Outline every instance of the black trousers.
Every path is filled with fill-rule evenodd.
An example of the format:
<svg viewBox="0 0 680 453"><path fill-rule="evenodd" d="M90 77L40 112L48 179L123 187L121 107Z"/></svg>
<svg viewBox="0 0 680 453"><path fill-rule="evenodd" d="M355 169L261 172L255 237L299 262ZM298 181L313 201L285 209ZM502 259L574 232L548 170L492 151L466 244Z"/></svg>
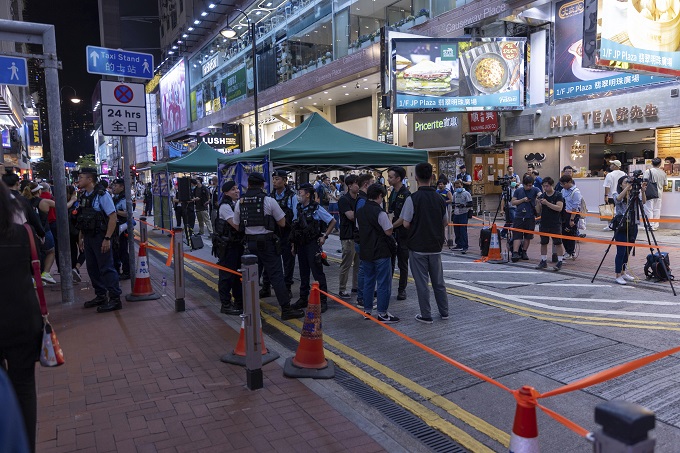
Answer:
<svg viewBox="0 0 680 453"><path fill-rule="evenodd" d="M122 292L119 283L119 276L114 267L113 254L111 250L106 253L101 253L101 246L103 241L104 233L98 233L92 236L84 235L84 250L86 257L87 270L93 287L97 296L105 296L108 290L109 297L119 297Z"/></svg>
<svg viewBox="0 0 680 453"><path fill-rule="evenodd" d="M295 265L295 256L291 253L290 232L283 235L280 239L281 256L283 263L284 281L287 288L290 289L293 284L293 277ZM267 272L262 272L263 285L268 286L271 284Z"/></svg>
<svg viewBox="0 0 680 453"><path fill-rule="evenodd" d="M118 247L114 251L114 266L117 272L122 267L122 273L125 274L130 275L128 240L127 231L119 235L119 243Z"/></svg>
<svg viewBox="0 0 680 453"><path fill-rule="evenodd" d="M319 284L320 289L327 292L327 283L322 264L315 260L315 256L319 251L319 247L316 241L308 244L297 247L297 253L299 264L300 282L300 298L307 300L309 296L311 288L310 283L310 271L314 278ZM321 293L320 302L327 302L327 296Z"/></svg>
<svg viewBox="0 0 680 453"><path fill-rule="evenodd" d="M223 270L219 270L218 291L221 303L228 306L233 300L234 305L241 307L243 306L242 285L239 276ZM237 271L240 266L241 257L243 254L243 246L240 244L236 244L224 250L217 263L219 265Z"/></svg>
<svg viewBox="0 0 680 453"><path fill-rule="evenodd" d="M5 360L7 374L16 394L22 414L31 451L35 452L36 440L37 408L37 403L35 373L35 364L38 358L41 345L41 338L39 335L34 342L5 348L0 348L0 366L4 366Z"/></svg>
<svg viewBox="0 0 680 453"><path fill-rule="evenodd" d="M268 274L278 302L281 307L286 307L290 305L287 289L285 285L282 265L282 261L280 257L280 253L277 252L274 240L272 238L254 239L255 236L250 236L247 241L249 252L257 256L260 265Z"/></svg>
<svg viewBox="0 0 680 453"><path fill-rule="evenodd" d="M576 240L571 240L563 239L562 243L564 247L565 253L574 254L575 252L575 248ZM572 227L574 231L568 232L564 229L569 227L569 222L564 222L562 226L562 235L576 236L577 232L577 228L578 218L576 224Z"/></svg>
<svg viewBox="0 0 680 453"><path fill-rule="evenodd" d="M400 272L398 291L405 291L408 281L408 263L409 253L406 232L404 232L403 236L398 233L396 237L397 241L397 250L396 254L392 256L392 273L394 273L395 267L397 264Z"/></svg>
<svg viewBox="0 0 680 453"><path fill-rule="evenodd" d="M183 209L180 204L178 204L174 206L175 217L176 223L175 222L175 227L182 227Z"/></svg>
<svg viewBox="0 0 680 453"><path fill-rule="evenodd" d="M72 267L76 269L76 264L80 264L82 266L85 262L85 253L80 253L78 246L78 235L70 235L70 243L71 259Z"/></svg>

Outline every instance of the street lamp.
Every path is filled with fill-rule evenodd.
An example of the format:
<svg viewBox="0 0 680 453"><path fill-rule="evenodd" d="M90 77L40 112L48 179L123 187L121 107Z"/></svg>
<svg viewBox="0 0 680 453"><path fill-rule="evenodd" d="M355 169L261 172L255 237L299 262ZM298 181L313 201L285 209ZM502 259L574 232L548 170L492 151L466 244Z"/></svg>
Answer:
<svg viewBox="0 0 680 453"><path fill-rule="evenodd" d="M68 88L72 90L74 94L74 96L68 99L74 104L78 104L83 101L79 97L78 99L76 90L72 87L67 85L63 85L59 91L60 99L63 103L62 92L64 88Z"/></svg>
<svg viewBox="0 0 680 453"><path fill-rule="evenodd" d="M232 9L240 13L246 18L250 32L252 61L253 69L254 95L254 110L255 132L255 140L256 148L259 147L259 125L258 102L258 82L257 75L256 44L255 40L256 38L255 23L253 23L245 12L237 8ZM234 39L237 34L235 30L227 24L227 26L219 32L224 37L230 39Z"/></svg>

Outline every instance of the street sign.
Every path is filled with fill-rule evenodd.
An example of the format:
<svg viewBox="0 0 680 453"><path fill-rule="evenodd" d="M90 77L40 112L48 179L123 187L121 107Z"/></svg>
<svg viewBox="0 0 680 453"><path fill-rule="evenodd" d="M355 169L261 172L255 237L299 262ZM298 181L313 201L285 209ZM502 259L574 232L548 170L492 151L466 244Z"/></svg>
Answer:
<svg viewBox="0 0 680 453"><path fill-rule="evenodd" d="M147 136L147 126L146 109L143 107L126 107L107 105L102 105L102 133L106 136Z"/></svg>
<svg viewBox="0 0 680 453"><path fill-rule="evenodd" d="M100 80L101 98L102 105L115 105L133 107L145 107L145 92L144 85L140 83L133 83L109 81Z"/></svg>
<svg viewBox="0 0 680 453"><path fill-rule="evenodd" d="M26 58L4 56L0 56L0 84L22 86L28 86L28 77L27 62Z"/></svg>
<svg viewBox="0 0 680 453"><path fill-rule="evenodd" d="M154 68L153 55L144 53L133 52L117 49L111 49L93 46L86 46L87 73L98 74L124 77L149 79L153 78L153 70Z"/></svg>

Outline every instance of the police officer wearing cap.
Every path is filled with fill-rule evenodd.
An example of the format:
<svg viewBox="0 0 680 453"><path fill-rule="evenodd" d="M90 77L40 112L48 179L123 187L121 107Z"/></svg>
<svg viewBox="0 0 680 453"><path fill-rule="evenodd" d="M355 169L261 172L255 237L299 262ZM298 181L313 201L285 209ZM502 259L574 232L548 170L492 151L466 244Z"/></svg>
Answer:
<svg viewBox="0 0 680 453"><path fill-rule="evenodd" d="M323 269L322 246L328 238L330 233L334 228L336 222L332 215L316 202L312 200L315 192L311 184L307 183L301 185L299 189L299 197L300 201L297 206L297 218L293 225L291 233L291 241L298 257L300 280L300 298L292 307L299 309L307 307L310 290L310 270L315 280L319 282L320 290L328 292L326 279ZM325 312L327 308L327 297L324 293L320 297L321 312Z"/></svg>
<svg viewBox="0 0 680 453"><path fill-rule="evenodd" d="M472 184L472 179L471 175L466 172L466 167L464 164L459 166L459 172L457 176L456 174L456 180L461 180L463 187L466 191L471 192Z"/></svg>
<svg viewBox="0 0 680 453"><path fill-rule="evenodd" d="M112 238L117 228L117 213L112 197L97 181L97 171L93 168L82 168L78 180L78 188L84 191L79 200L79 206L76 213L76 226L79 231L79 249L85 253L88 272L97 297L84 303L85 308L97 307L97 312L101 313L122 309L120 297L121 293L118 274L115 269L111 247Z"/></svg>
<svg viewBox="0 0 680 453"><path fill-rule="evenodd" d="M281 257L283 264L284 281L290 298L292 299L292 293L291 289L293 282L293 277L295 265L295 257L291 251L290 234L293 221L297 219L297 211L298 199L294 191L287 186L288 173L284 170L275 170L272 175L272 183L273 189L270 196L275 199L285 215L286 227L280 227L277 225L275 232L279 238L281 251ZM259 293L260 297L271 297L271 283L267 273L263 271L263 284Z"/></svg>
<svg viewBox="0 0 680 453"><path fill-rule="evenodd" d="M218 213L213 236L213 255L218 258L218 265L237 271L239 269L240 261L244 249L243 244L244 236L239 230L239 226L234 220L234 212L235 204L239 197L239 190L235 182L231 180L223 184L221 190L222 196L217 209ZM218 291L221 303L221 313L229 315L240 315L243 310L242 286L238 275L224 270L219 270Z"/></svg>
<svg viewBox="0 0 680 453"><path fill-rule="evenodd" d="M117 239L117 243L112 247L114 255L114 266L117 272L122 268L122 272L119 275L120 280L126 280L130 279L130 271L129 258L127 224L127 215L124 180L120 178L112 181L110 186L113 197L113 201L116 209L117 221L117 227L116 231L112 237Z"/></svg>
<svg viewBox="0 0 680 453"><path fill-rule="evenodd" d="M260 263L268 274L282 312L281 316L283 320L304 317L304 311L292 308L285 285L278 237L274 234L275 226L285 227L285 214L276 201L263 192L265 180L261 173L251 173L248 178L248 188L243 197L238 202L234 210L234 222L246 235L246 241L249 251L257 256Z"/></svg>

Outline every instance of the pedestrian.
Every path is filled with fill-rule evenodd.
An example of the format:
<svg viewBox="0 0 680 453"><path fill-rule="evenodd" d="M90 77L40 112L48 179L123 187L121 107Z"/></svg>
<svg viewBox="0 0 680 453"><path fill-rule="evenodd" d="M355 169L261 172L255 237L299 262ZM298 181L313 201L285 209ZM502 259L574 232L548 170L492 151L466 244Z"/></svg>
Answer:
<svg viewBox="0 0 680 453"><path fill-rule="evenodd" d="M198 177L192 180L192 200L194 203L195 211L199 226L199 235L204 235L206 227L210 236L213 232L208 209L210 194L208 188L203 185L203 177Z"/></svg>
<svg viewBox="0 0 680 453"><path fill-rule="evenodd" d="M562 214L564 206L564 200L561 193L554 190L554 180L549 176L543 179L542 186L543 192L538 198L538 203L536 204L537 214L541 216L539 231L547 234L562 235ZM541 259L536 269L547 269L547 262L548 244L551 238L550 236L540 235L540 249ZM556 251L558 260L552 270L557 271L561 270L563 262L563 255L562 238L552 236L553 245Z"/></svg>
<svg viewBox="0 0 680 453"><path fill-rule="evenodd" d="M3 410L0 414L0 451L18 453L30 453L30 449L24 422L22 412L13 387L3 367L0 366L0 406Z"/></svg>
<svg viewBox="0 0 680 453"><path fill-rule="evenodd" d="M221 304L221 313L229 315L241 315L243 311L243 304L242 287L239 275L236 273L240 267L243 250L244 235L239 230L239 226L234 220L234 209L239 197L239 188L232 179L223 184L221 191L221 200L218 206L218 216L215 222L215 232L213 238L213 255L218 258L217 264L235 271L231 272L219 269L218 291Z"/></svg>
<svg viewBox="0 0 680 453"><path fill-rule="evenodd" d="M418 190L406 200L401 215L404 225L408 230L409 261L412 275L415 282L420 311L415 317L417 321L428 324L433 324L430 302L430 289L428 285L428 276L432 287L437 306L441 319L445 320L449 318L449 309L446 288L444 282L441 254L442 245L444 238L444 230L449 220L446 214L446 206L441 196L436 193L435 189L429 186L432 173L432 165L428 163L420 163L415 166L415 173Z"/></svg>
<svg viewBox="0 0 680 453"><path fill-rule="evenodd" d="M221 196L221 191L219 185L219 180L218 176L214 176L211 178L209 190L210 195L209 210L209 216L211 225L213 225L218 215L219 204Z"/></svg>
<svg viewBox="0 0 680 453"><path fill-rule="evenodd" d="M73 280L76 282L82 282L82 277L80 273L80 269L85 262L85 254L80 252L78 246L79 230L76 228L74 212L77 212L78 204L78 194L76 190L71 184L66 187L67 197L67 205L69 225L70 248Z"/></svg>
<svg viewBox="0 0 680 453"><path fill-rule="evenodd" d="M119 277L114 267L111 245L117 226L117 218L115 206L112 197L101 185L97 184L97 171L93 168L82 168L78 179L79 187L83 192L79 200L76 216L76 226L79 230L79 249L85 252L87 271L95 291L95 298L84 303L85 308L97 307L97 312L100 313L123 309L120 297L122 291L119 285Z"/></svg>
<svg viewBox="0 0 680 453"><path fill-rule="evenodd" d="M176 224L175 222L175 227L181 227L182 225L183 212L182 205L179 200L178 195L177 184L175 183L172 187L170 191L170 198L173 204L173 208L175 216Z"/></svg>
<svg viewBox="0 0 680 453"><path fill-rule="evenodd" d="M339 211L338 202L341 195L336 182L330 183L329 198L329 202L328 211L333 217L336 220L334 232L339 233L340 226Z"/></svg>
<svg viewBox="0 0 680 453"><path fill-rule="evenodd" d="M382 207L386 193L384 186L378 182L367 187L367 200L362 208L357 211L357 221L361 244L360 257L364 270L364 313L370 316L373 306L372 295L377 288L377 319L384 323L394 323L399 322L399 318L388 312L391 290L391 259L395 245L392 236L392 223ZM370 319L366 315L364 319Z"/></svg>
<svg viewBox="0 0 680 453"><path fill-rule="evenodd" d="M565 175L569 176L573 178L573 167L572 167L568 165L564 167L563 166L562 172L560 176L560 180L557 183L554 190L561 193L563 188L562 184L561 183L561 176L565 176ZM577 184L575 183L572 178L573 185Z"/></svg>
<svg viewBox="0 0 680 453"><path fill-rule="evenodd" d="M6 370L11 383L18 400L31 451L35 451L36 438L37 404L35 373L35 363L38 359L41 347L42 325L39 303L32 279L32 255L29 234L23 224L16 222L18 216L22 217L22 208L16 198L12 198L6 185L0 184L0 283L3 289L3 296L0 300L0 367ZM34 242L38 244L38 239L34 237ZM2 410L8 410L3 405Z"/></svg>
<svg viewBox="0 0 680 453"><path fill-rule="evenodd" d="M471 175L466 172L466 166L463 164L459 166L459 172L456 176L456 180L461 180L463 187L466 191L471 192L472 186L472 179Z"/></svg>
<svg viewBox="0 0 680 453"><path fill-rule="evenodd" d="M356 203L355 218L356 218L358 211L363 208L367 200L367 189L374 181L374 176L370 173L363 173L358 176L357 182L359 186L359 190ZM360 260L357 282L357 307L362 308L364 307L364 295L363 291L364 285L364 278L363 265ZM360 237L358 225L355 220L355 226L357 226L355 237L355 250L357 254L360 254ZM372 294L366 296L373 300Z"/></svg>
<svg viewBox="0 0 680 453"><path fill-rule="evenodd" d="M535 170L532 170L531 174L534 179L534 187L536 187L540 192L542 189L542 183L543 179L540 175L539 171L534 169Z"/></svg>
<svg viewBox="0 0 680 453"><path fill-rule="evenodd" d="M319 185L315 188L318 202L324 209L328 211L330 202L330 180L327 175L322 175L320 181Z"/></svg>
<svg viewBox="0 0 680 453"><path fill-rule="evenodd" d="M580 214L582 199L582 195L579 190L575 185L573 178L569 174L564 174L560 179L561 191L565 206L562 217L562 234L569 236L578 236L578 225L580 218ZM576 241L569 239L563 239L564 255L564 259L575 259L575 249Z"/></svg>
<svg viewBox="0 0 680 453"><path fill-rule="evenodd" d="M507 166L507 171L504 177L511 179L509 180L513 180L518 184L522 183L521 182L519 175L518 175L514 172L514 168L511 164Z"/></svg>
<svg viewBox="0 0 680 453"><path fill-rule="evenodd" d="M440 195L446 204L447 216L448 219L452 219L452 207L453 197L451 192L448 188L448 179L444 175L440 175L437 184L437 188L436 192ZM453 243L453 232L449 225L445 230L445 238L444 245L449 245L450 247ZM462 180L456 179L457 182Z"/></svg>
<svg viewBox="0 0 680 453"><path fill-rule="evenodd" d="M280 255L280 243L274 232L276 226L285 227L285 214L276 201L263 192L265 178L261 173L253 172L248 177L248 188L244 195L236 204L234 211L234 224L239 225L239 230L244 231L246 235L246 242L249 252L257 256L260 264L268 274L279 304L281 308L281 318L285 320L304 317L304 312L291 307L290 298L286 289Z"/></svg>
<svg viewBox="0 0 680 453"><path fill-rule="evenodd" d="M151 182L148 182L144 191L144 208L143 210L144 216L151 216L153 209L153 195L152 186Z"/></svg>
<svg viewBox="0 0 680 453"><path fill-rule="evenodd" d="M603 183L604 191L604 203L614 205L615 201L612 194L616 191L617 185L618 180L627 174L621 170L621 163L618 159L614 159L610 161L610 172L606 176ZM607 226L603 229L609 229Z"/></svg>
<svg viewBox="0 0 680 453"><path fill-rule="evenodd" d="M644 206L645 215L647 216L650 221L649 225L655 232L659 227L659 222L651 222L655 219L660 219L660 215L662 203L662 197L664 188L667 184L667 176L664 170L661 169L661 159L657 157L652 160L652 168L648 169L643 177L643 178L647 180L647 187L655 189L647 192L647 200Z"/></svg>
<svg viewBox="0 0 680 453"><path fill-rule="evenodd" d="M628 207L632 200L632 179L625 175L618 179L615 190L611 195L614 200L615 212L613 223L615 233L614 236L614 241L624 243L635 243L638 234L639 214L632 206ZM616 283L621 285L625 285L630 281L634 281L634 277L630 275L627 271L628 260L632 247L628 246L618 245L616 247L615 265ZM638 197L644 206L646 200L645 190L646 192L647 182L643 182Z"/></svg>
<svg viewBox="0 0 680 453"><path fill-rule="evenodd" d="M275 170L272 176L272 183L273 189L270 196L274 199L285 214L285 227L276 226L275 232L279 239L281 252L280 256L283 266L284 280L288 294L290 299L292 299L292 286L294 282L293 278L295 267L295 257L292 253L290 238L291 229L294 221L297 219L297 212L298 198L294 191L286 185L288 174L285 170ZM261 298L267 297L271 297L271 284L267 272L262 272L262 278L263 282L259 294Z"/></svg>
<svg viewBox="0 0 680 453"><path fill-rule="evenodd" d="M57 272L60 273L59 260L55 258L58 256L59 252L58 236L57 229L56 204L50 207L47 213L47 225L52 234L54 242L54 260L57 267ZM44 181L40 183L41 189L40 194L40 198L55 201L52 192L52 186Z"/></svg>
<svg viewBox="0 0 680 453"><path fill-rule="evenodd" d="M392 273L394 273L395 266L398 265L399 271L399 282L397 296L397 300L407 300L406 289L408 281L408 259L409 255L408 246L408 231L404 228L401 214L405 201L411 194L407 187L403 183L406 173L404 168L400 166L393 166L388 169L388 182L392 188L389 199L388 208L388 213L392 215L392 221L393 235L397 245L396 252L392 257Z"/></svg>
<svg viewBox="0 0 680 453"><path fill-rule="evenodd" d="M50 271L55 260L55 244L53 235L48 223L48 217L49 209L55 207L54 200L42 198L40 194L42 191L42 186L34 182L31 182L24 187L23 195L29 202L34 210L39 216L41 225L45 233L45 240L41 247L41 277L44 283L56 284L56 281L50 273Z"/></svg>
<svg viewBox="0 0 680 453"><path fill-rule="evenodd" d="M528 260L529 258L527 253L530 242L533 238L532 232L535 230L536 222L536 200L541 191L534 186L534 179L530 174L524 174L522 182L522 187L516 188L510 203L516 207L515 217L513 223L513 228L525 231L513 231L513 249L511 258L512 262L516 262L521 259Z"/></svg>
<svg viewBox="0 0 680 453"><path fill-rule="evenodd" d="M328 292L327 283L323 267L323 261L321 256L322 248L330 233L335 228L335 219L321 206L312 200L314 193L312 184L302 184L298 192L297 215L291 231L291 241L293 248L293 253L298 257L300 281L300 297L296 303L291 306L295 309L307 308L310 289L310 271L319 284L321 291ZM327 308L327 296L322 293L320 297L321 311L325 312Z"/></svg>
<svg viewBox="0 0 680 453"><path fill-rule="evenodd" d="M2 173L2 182L9 188L11 197L19 202L22 214L41 240L45 240L45 230L42 225L39 215L35 211L28 200L22 195L21 181L18 175L14 173ZM26 181L26 185L30 182Z"/></svg>
<svg viewBox="0 0 680 453"><path fill-rule="evenodd" d="M124 179L119 178L112 181L111 186L116 213L117 227L114 235L118 236L117 242L113 240L114 268L119 274L119 280L130 280L130 265L128 245L127 221L128 215L126 205Z"/></svg>
<svg viewBox="0 0 680 453"><path fill-rule="evenodd" d="M340 235L342 259L340 267L339 284L339 297L346 299L351 298L351 293L346 292L350 269L352 269L352 287L351 292L357 292L359 265L360 267L360 257L355 248L354 237L358 232L355 225L355 216L356 204L359 192L358 177L355 175L347 175L344 179L344 183L347 187L347 191L338 201L340 221Z"/></svg>
<svg viewBox="0 0 680 453"><path fill-rule="evenodd" d="M462 254L466 254L469 247L467 226L468 222L468 214L472 206L472 197L470 193L465 191L460 180L454 181L453 206L453 219L455 239L455 246L452 251L460 251Z"/></svg>

